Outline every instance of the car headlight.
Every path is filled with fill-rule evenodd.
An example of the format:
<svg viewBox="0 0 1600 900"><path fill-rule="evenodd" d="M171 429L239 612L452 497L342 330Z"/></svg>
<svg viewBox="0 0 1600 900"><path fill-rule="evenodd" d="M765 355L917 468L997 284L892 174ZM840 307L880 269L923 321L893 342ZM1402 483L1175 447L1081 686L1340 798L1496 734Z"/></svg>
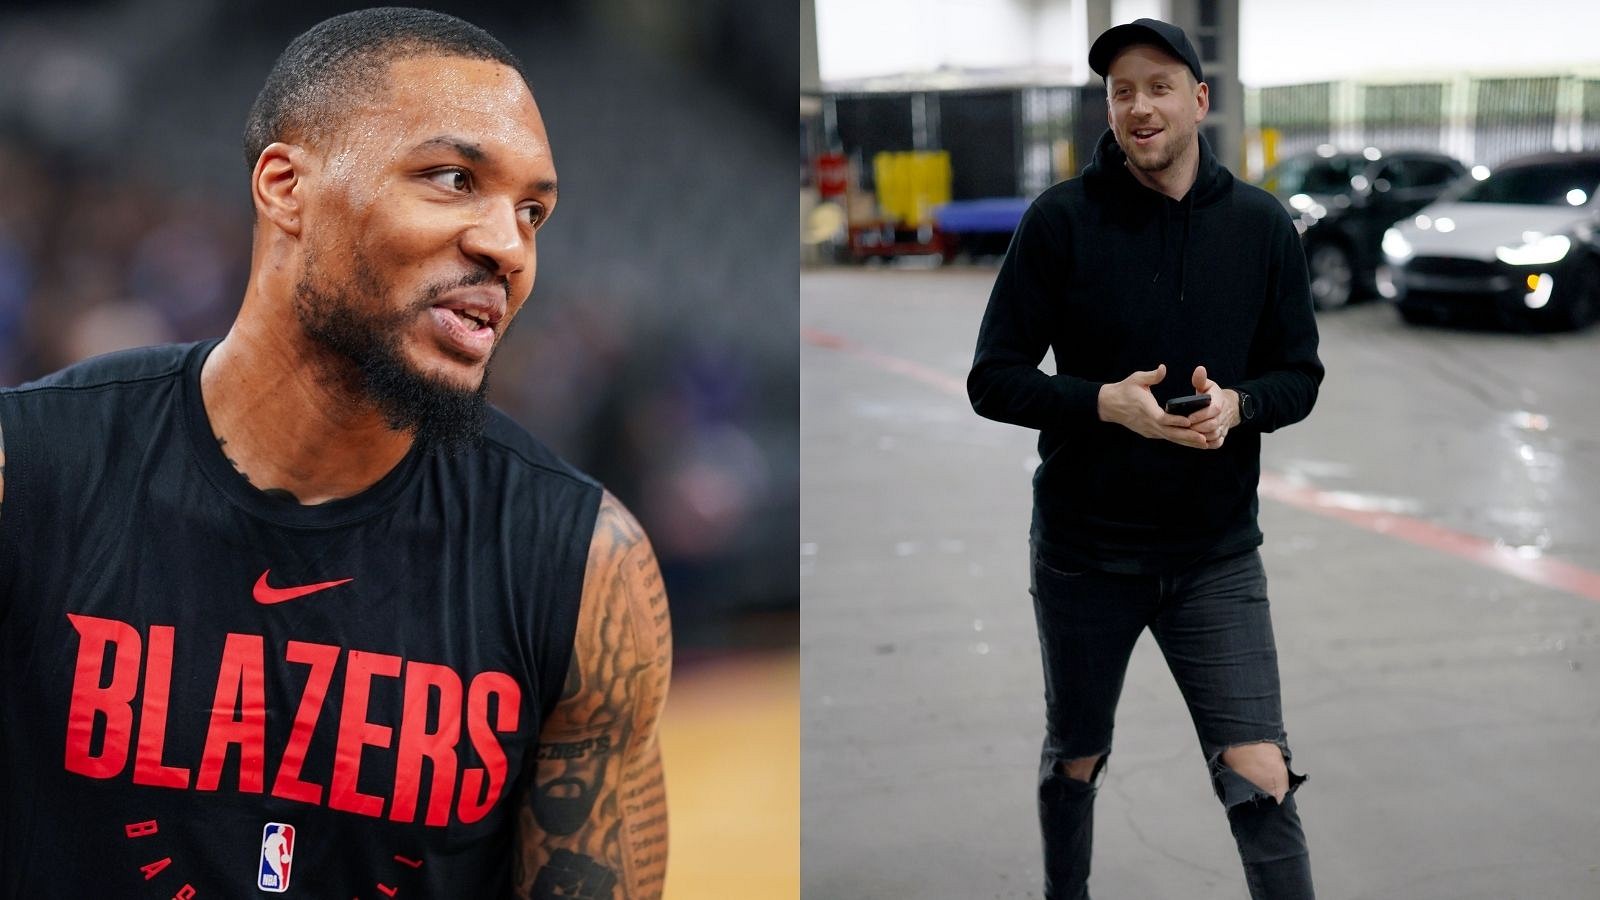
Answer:
<svg viewBox="0 0 1600 900"><path fill-rule="evenodd" d="M1531 309L1541 309L1548 305L1551 296L1553 292L1553 277L1547 273L1540 273L1526 276L1525 283L1528 290L1524 298L1525 305Z"/></svg>
<svg viewBox="0 0 1600 900"><path fill-rule="evenodd" d="M1509 265L1522 266L1531 266L1552 264L1564 258L1571 248L1571 239L1565 235L1553 235L1543 236L1525 235L1525 241L1522 245L1496 247L1496 258Z"/></svg>
<svg viewBox="0 0 1600 900"><path fill-rule="evenodd" d="M1398 264L1410 259L1414 252L1413 248L1397 229L1390 227L1384 234L1381 246L1385 256L1392 263Z"/></svg>

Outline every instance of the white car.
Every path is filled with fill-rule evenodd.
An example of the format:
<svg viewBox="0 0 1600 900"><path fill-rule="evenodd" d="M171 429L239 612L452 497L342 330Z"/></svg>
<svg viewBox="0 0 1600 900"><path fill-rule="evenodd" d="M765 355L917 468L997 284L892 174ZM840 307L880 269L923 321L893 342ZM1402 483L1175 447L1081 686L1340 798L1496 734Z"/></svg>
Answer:
<svg viewBox="0 0 1600 900"><path fill-rule="evenodd" d="M1387 230L1383 240L1384 264L1377 276L1379 291L1395 300L1404 320L1415 323L1487 314L1504 323L1581 329L1600 315L1600 153L1560 153L1525 157L1507 162L1486 177L1451 193Z"/></svg>

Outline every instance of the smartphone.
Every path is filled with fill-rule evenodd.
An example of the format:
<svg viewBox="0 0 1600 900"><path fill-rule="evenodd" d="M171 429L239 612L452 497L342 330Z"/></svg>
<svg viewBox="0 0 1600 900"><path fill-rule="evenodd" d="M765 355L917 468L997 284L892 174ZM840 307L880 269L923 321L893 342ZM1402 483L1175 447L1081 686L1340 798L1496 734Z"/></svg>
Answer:
<svg viewBox="0 0 1600 900"><path fill-rule="evenodd" d="M1165 405L1165 412L1174 415L1187 416L1207 407L1211 401L1211 396L1207 394L1195 394L1168 400Z"/></svg>

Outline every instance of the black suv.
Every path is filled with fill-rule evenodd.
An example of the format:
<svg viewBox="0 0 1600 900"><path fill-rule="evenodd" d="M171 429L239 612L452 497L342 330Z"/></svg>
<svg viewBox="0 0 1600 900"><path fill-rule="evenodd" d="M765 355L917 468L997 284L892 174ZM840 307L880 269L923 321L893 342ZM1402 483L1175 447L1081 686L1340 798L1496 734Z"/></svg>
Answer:
<svg viewBox="0 0 1600 900"><path fill-rule="evenodd" d="M1386 228L1429 204L1467 172L1465 165L1446 154L1426 151L1383 152L1370 147L1360 152L1337 152L1327 145L1316 151L1286 158L1267 171L1260 184L1283 201L1302 236L1310 275L1313 299L1318 309L1337 308L1361 296L1371 296L1377 291L1373 273L1382 262L1381 244Z"/></svg>

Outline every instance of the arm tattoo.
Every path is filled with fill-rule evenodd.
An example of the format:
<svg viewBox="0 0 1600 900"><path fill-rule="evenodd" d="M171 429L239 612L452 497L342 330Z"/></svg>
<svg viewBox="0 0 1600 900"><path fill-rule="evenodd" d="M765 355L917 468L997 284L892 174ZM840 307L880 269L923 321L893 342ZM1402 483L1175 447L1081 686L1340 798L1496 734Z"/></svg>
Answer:
<svg viewBox="0 0 1600 900"><path fill-rule="evenodd" d="M602 504L587 565L573 659L560 703L542 729L536 769L519 814L520 847L513 867L517 896L536 900L570 897L627 900L659 897L664 882L667 842L666 796L655 732L670 673L671 645L669 613L656 562L643 531L622 506L607 494Z"/></svg>
<svg viewBox="0 0 1600 900"><path fill-rule="evenodd" d="M601 865L590 857L563 849L555 849L550 860L540 871L532 889L533 900L558 900L562 898L582 898L586 900L612 900L618 877L614 871Z"/></svg>

